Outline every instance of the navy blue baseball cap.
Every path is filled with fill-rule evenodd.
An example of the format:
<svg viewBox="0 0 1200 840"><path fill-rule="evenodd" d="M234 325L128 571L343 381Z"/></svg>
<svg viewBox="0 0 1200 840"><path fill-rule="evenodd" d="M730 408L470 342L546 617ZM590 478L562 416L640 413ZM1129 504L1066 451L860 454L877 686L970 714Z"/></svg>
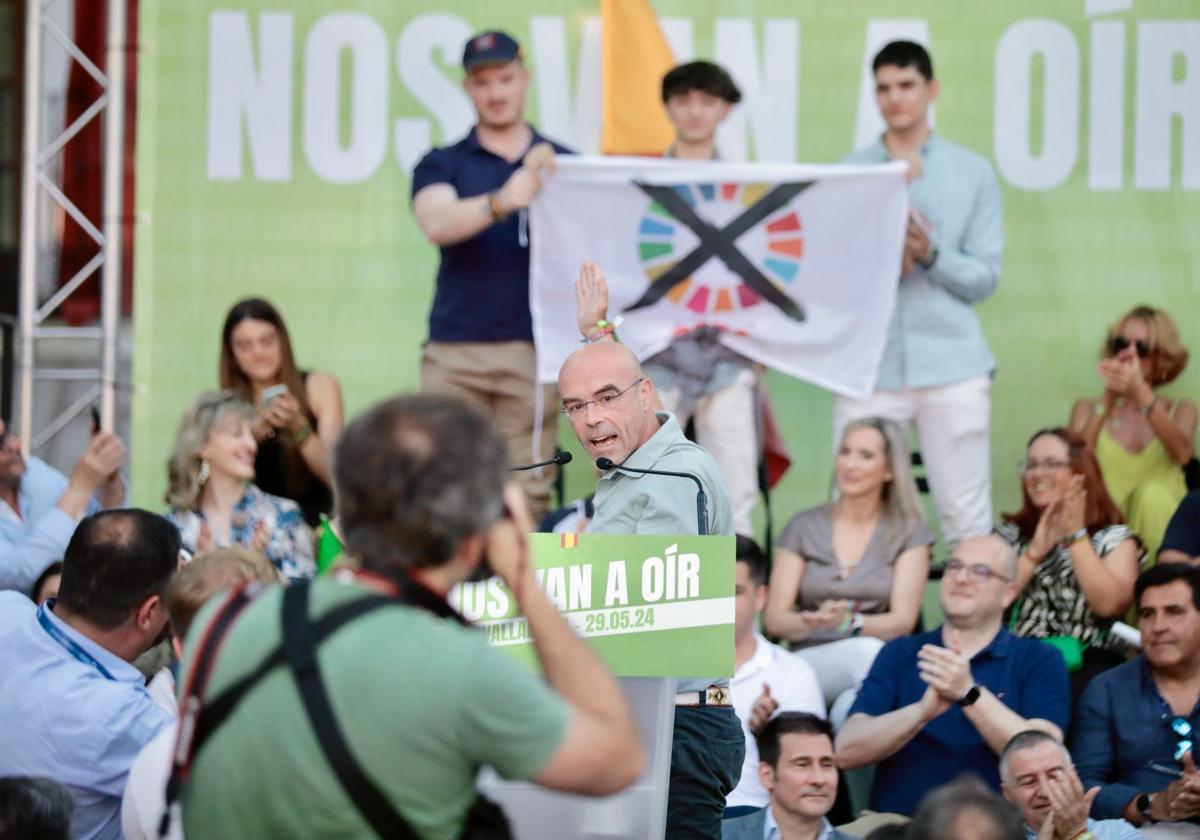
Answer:
<svg viewBox="0 0 1200 840"><path fill-rule="evenodd" d="M502 31L487 31L476 35L468 40L464 48L462 63L464 70L469 71L478 66L486 64L502 64L518 60L521 56L521 48L517 41Z"/></svg>

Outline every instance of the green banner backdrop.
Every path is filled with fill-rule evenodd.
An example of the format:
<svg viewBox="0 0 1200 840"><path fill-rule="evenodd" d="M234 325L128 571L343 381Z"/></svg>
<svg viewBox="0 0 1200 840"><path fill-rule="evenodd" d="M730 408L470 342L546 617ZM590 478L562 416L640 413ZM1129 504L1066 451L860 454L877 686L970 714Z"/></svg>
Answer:
<svg viewBox="0 0 1200 840"><path fill-rule="evenodd" d="M382 397L414 388L438 253L419 232L409 209L409 172L426 147L458 139L474 120L457 65L465 37L482 28L503 27L523 41L534 76L527 113L544 132L582 151L596 148L599 135L599 4L566 0L356 2L338 6L316 0L144 0L141 11L137 154L137 211L134 377L146 390L134 398L133 473L136 502L161 507L165 466L178 418L195 391L215 386L220 324L230 303L253 293L275 300L288 322L301 366L332 372L343 384L350 416ZM1200 13L1193 0L1018 0L997 4L944 0L838 3L815 0L654 0L677 58L711 57L730 68L748 96L718 139L727 159L836 161L879 131L868 66L876 46L900 36L928 42L942 86L935 117L938 131L994 161L1004 190L1007 245L999 292L978 308L999 364L993 394L993 454L997 513L1019 503L1015 464L1032 429L1066 421L1072 399L1101 392L1094 366L1105 326L1129 306L1142 301L1174 311L1189 346L1200 347L1196 307L1200 278ZM774 373L767 379L795 464L775 493L777 520L827 497L831 465L829 394ZM577 458L568 473L568 495L587 493L593 480L586 459ZM1167 393L1196 396L1200 379L1195 363ZM581 455L565 424L559 437Z"/></svg>

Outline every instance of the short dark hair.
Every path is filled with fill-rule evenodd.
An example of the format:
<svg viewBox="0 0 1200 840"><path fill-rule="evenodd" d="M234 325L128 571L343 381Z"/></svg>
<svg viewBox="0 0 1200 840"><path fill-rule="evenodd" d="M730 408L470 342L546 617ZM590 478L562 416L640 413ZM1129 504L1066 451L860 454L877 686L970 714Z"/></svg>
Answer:
<svg viewBox="0 0 1200 840"><path fill-rule="evenodd" d="M1135 597L1135 606L1140 607L1141 598L1146 589L1166 585L1178 580L1183 580L1190 587L1192 594L1192 603L1196 609L1200 611L1200 568L1184 563L1159 563L1142 572L1136 580L1134 589Z"/></svg>
<svg viewBox="0 0 1200 840"><path fill-rule="evenodd" d="M452 557L461 539L486 529L500 517L507 464L506 447L490 420L462 401L446 396L424 394L398 397L378 404L345 428L335 453L335 474L341 525L349 552L359 558L366 569L399 570L442 565Z"/></svg>
<svg viewBox="0 0 1200 840"><path fill-rule="evenodd" d="M907 840L908 836L908 826L907 822L894 822L879 826L866 835L862 840Z"/></svg>
<svg viewBox="0 0 1200 840"><path fill-rule="evenodd" d="M961 776L953 782L935 789L926 795L917 809L909 826L908 837L914 840L957 840L961 837L959 820L970 819L975 840L1023 840L1025 836L1023 817L1016 808L993 793L977 777Z"/></svg>
<svg viewBox="0 0 1200 840"><path fill-rule="evenodd" d="M664 104L673 96L685 94L693 90L699 90L718 97L731 105L739 103L743 96L729 73L717 64L707 61L700 60L679 65L667 72L662 79L662 100Z"/></svg>
<svg viewBox="0 0 1200 840"><path fill-rule="evenodd" d="M833 744L834 734L832 726L828 720L807 712L784 711L778 714L767 722L757 734L756 740L760 761L765 762L773 767L777 767L781 751L781 739L786 734L798 734L825 735Z"/></svg>
<svg viewBox="0 0 1200 840"><path fill-rule="evenodd" d="M899 40L888 43L876 55L872 64L873 73L877 73L882 66L914 67L928 81L933 81L934 75L931 56L923 46L915 42L907 40Z"/></svg>
<svg viewBox="0 0 1200 840"><path fill-rule="evenodd" d="M768 571L766 556L755 540L742 534L736 535L735 562L745 563L748 567L751 580L757 584L766 584Z"/></svg>
<svg viewBox="0 0 1200 840"><path fill-rule="evenodd" d="M135 608L149 597L162 596L179 562L180 534L176 526L160 515L141 509L104 510L83 519L75 530L64 555L62 574L57 602L71 612L84 618L101 629L113 629L124 623Z"/></svg>
<svg viewBox="0 0 1200 840"><path fill-rule="evenodd" d="M74 810L74 802L70 791L62 784L48 778L22 776L0 777L0 838L38 838L42 840L68 840L73 837L71 823Z"/></svg>

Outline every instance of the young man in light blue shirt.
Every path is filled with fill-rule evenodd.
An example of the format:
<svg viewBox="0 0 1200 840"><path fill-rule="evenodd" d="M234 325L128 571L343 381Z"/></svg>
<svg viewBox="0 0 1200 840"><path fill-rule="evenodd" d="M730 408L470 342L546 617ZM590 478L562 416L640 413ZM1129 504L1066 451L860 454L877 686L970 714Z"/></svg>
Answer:
<svg viewBox="0 0 1200 840"><path fill-rule="evenodd" d="M834 408L834 442L839 441L846 423L863 416L882 416L905 425L914 423L945 540L951 547L967 537L989 533L992 527L990 464L990 384L995 365L973 306L994 294L1000 273L1004 240L1001 196L993 168L986 159L935 134L929 124L929 110L939 91L928 52L913 42L899 41L886 45L873 60L877 99L887 129L878 141L845 159L850 163L880 163L890 160L908 160L912 209L900 271L898 293L874 393L865 399L836 398Z"/></svg>
<svg viewBox="0 0 1200 840"><path fill-rule="evenodd" d="M0 709L4 709L0 735L0 776L17 775L47 777L66 785L76 801L72 829L79 840L120 840L120 805L129 769L141 749L173 718L149 696L142 674L131 663L164 635L168 618L162 596L178 564L180 543L178 530L162 516L136 509L102 512L81 521L65 551L59 597L36 608L22 593L0 592Z"/></svg>

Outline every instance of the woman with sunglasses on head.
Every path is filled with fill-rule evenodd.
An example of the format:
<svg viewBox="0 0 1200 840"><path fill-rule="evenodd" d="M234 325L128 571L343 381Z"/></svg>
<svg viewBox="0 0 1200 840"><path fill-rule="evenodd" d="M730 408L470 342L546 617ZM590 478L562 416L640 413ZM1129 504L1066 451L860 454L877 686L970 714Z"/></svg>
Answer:
<svg viewBox="0 0 1200 840"><path fill-rule="evenodd" d="M1070 426L1096 454L1107 489L1131 528L1145 544L1152 563L1170 517L1187 492L1182 466L1193 458L1197 416L1196 405L1186 399L1175 400L1156 394L1156 389L1174 380L1185 368L1189 353L1181 343L1175 322L1165 311L1138 305L1109 329L1098 370L1105 390L1101 400L1079 400L1072 410Z"/></svg>
<svg viewBox="0 0 1200 840"><path fill-rule="evenodd" d="M255 463L258 487L269 493L297 501L311 527L318 524L320 514L329 514L333 504L331 466L332 448L343 427L343 404L340 385L332 375L297 368L287 328L278 310L264 299L252 298L239 301L230 309L223 327L219 368L221 388L235 392L258 410L253 430L259 448Z"/></svg>
<svg viewBox="0 0 1200 840"><path fill-rule="evenodd" d="M918 492L911 475L910 457L900 427L880 418L864 418L847 424L836 456L833 501L796 514L785 527L777 543L763 621L766 632L787 639L819 674L827 704L844 691L858 686L883 642L912 632L917 624L923 591L928 578L930 546L935 539L924 522Z"/></svg>
<svg viewBox="0 0 1200 840"><path fill-rule="evenodd" d="M1051 641L1063 654L1071 673L1073 699L1077 697L1092 676L1125 660L1125 644L1108 632L1112 622L1130 608L1142 550L1103 484L1096 460L1079 435L1062 427L1037 431L1028 443L1025 458L1020 465L1023 501L1019 511L1005 516L999 533L1015 545L1019 553L1016 584L1021 595L1013 610L1011 630L1018 635Z"/></svg>

